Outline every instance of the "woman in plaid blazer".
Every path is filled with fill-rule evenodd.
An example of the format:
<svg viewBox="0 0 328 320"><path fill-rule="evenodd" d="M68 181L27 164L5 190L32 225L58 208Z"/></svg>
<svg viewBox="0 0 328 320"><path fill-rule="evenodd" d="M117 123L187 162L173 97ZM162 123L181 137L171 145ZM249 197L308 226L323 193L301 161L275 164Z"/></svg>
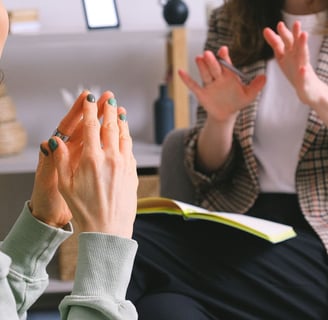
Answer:
<svg viewBox="0 0 328 320"><path fill-rule="evenodd" d="M212 14L204 53L196 58L202 84L198 84L185 71L180 71L180 77L199 100L197 123L186 138L185 163L196 190L196 204L212 210L244 213L292 225L298 237L276 245L267 244L260 240L228 228L211 223L184 223L170 218L146 218L136 223L136 237L140 245L131 284L140 319L328 319L328 65L328 45L327 0L228 0ZM239 77L216 58L234 65L244 73L245 77ZM179 305L180 313L173 311L173 305ZM155 316L150 310L155 310L163 316Z"/></svg>

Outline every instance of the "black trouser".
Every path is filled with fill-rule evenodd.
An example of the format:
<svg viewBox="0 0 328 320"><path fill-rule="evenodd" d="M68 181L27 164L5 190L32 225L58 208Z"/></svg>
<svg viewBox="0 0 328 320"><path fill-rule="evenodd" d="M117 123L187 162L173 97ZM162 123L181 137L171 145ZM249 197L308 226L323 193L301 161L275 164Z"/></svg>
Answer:
<svg viewBox="0 0 328 320"><path fill-rule="evenodd" d="M185 221L180 217L165 215L150 215L140 216L136 219L134 238L140 243L127 296L136 305L140 320L220 319L229 320L247 319L280 320L295 320L328 319L328 257L322 243L301 215L296 195L262 194L248 214L265 218L293 225L298 235L297 237L278 244L272 244L249 234L217 223L201 221Z"/></svg>

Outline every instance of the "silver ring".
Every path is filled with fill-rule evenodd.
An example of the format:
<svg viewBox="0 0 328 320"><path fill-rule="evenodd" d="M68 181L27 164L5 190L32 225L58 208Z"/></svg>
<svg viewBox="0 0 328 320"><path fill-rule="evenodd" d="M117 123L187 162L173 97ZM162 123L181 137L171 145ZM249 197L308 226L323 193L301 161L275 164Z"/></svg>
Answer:
<svg viewBox="0 0 328 320"><path fill-rule="evenodd" d="M65 135L61 133L58 129L57 127L53 133L53 136L56 136L60 138L63 142L67 142L70 138L70 136Z"/></svg>

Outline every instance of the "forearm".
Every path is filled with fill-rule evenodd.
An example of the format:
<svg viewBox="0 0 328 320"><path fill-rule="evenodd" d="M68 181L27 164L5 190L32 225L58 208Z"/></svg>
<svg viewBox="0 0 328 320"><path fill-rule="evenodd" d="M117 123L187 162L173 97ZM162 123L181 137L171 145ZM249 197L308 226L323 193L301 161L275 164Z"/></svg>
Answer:
<svg viewBox="0 0 328 320"><path fill-rule="evenodd" d="M324 83L321 81L317 84L318 98L313 100L309 102L310 107L316 112L318 116L323 122L327 127L328 125L328 86Z"/></svg>
<svg viewBox="0 0 328 320"><path fill-rule="evenodd" d="M223 165L227 159L231 151L233 139L233 130L235 122L236 117L235 115L226 121L222 122L215 122L208 117L201 131L198 139L197 152L197 164L201 171L210 173L215 171Z"/></svg>

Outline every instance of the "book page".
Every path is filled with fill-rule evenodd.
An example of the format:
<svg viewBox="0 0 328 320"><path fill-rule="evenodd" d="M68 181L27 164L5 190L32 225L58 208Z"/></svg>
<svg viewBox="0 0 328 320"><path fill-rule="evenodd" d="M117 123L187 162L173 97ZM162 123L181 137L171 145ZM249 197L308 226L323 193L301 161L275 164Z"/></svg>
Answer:
<svg viewBox="0 0 328 320"><path fill-rule="evenodd" d="M231 213L215 212L199 213L195 212L187 214L187 216L193 219L199 219L212 221L224 224L239 229L257 236L267 240L273 243L277 243L288 239L296 236L296 234L292 227L288 225L277 223L272 221L250 216L241 214Z"/></svg>
<svg viewBox="0 0 328 320"><path fill-rule="evenodd" d="M203 208L193 205L182 202L181 201L173 200L181 209L184 213L191 213L195 212L200 213L209 213L211 212Z"/></svg>
<svg viewBox="0 0 328 320"><path fill-rule="evenodd" d="M158 213L173 214L177 214L182 216L186 219L198 219L210 221L227 225L252 234L256 236L267 240L273 243L277 243L296 236L294 229L291 226L259 218L237 213L216 212L212 212L203 208L172 199L160 197L154 197L150 198L138 199L138 213L143 213L154 214Z"/></svg>
<svg viewBox="0 0 328 320"><path fill-rule="evenodd" d="M145 198L138 199L138 211L143 213L150 212L176 213L177 214L182 215L186 214L190 212L202 212L207 213L209 211L200 207L189 204L179 201L167 198L161 197L149 197Z"/></svg>

